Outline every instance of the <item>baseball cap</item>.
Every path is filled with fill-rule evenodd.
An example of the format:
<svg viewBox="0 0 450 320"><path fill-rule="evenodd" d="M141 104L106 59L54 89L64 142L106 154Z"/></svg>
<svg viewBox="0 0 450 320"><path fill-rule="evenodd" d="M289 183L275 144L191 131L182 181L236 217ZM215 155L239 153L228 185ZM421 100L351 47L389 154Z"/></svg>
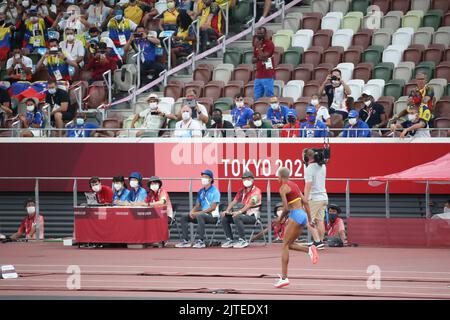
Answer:
<svg viewBox="0 0 450 320"><path fill-rule="evenodd" d="M287 117L296 117L296 115L294 111L292 110L291 110L287 112Z"/></svg>
<svg viewBox="0 0 450 320"><path fill-rule="evenodd" d="M357 118L359 115L358 111L354 110L351 110L348 115L349 118Z"/></svg>
<svg viewBox="0 0 450 320"><path fill-rule="evenodd" d="M372 94L370 90L366 89L362 92L362 95L371 96L372 96Z"/></svg>
<svg viewBox="0 0 450 320"><path fill-rule="evenodd" d="M306 114L311 113L316 113L316 111L315 107L309 106L311 107L307 107L306 112Z"/></svg>
<svg viewBox="0 0 450 320"><path fill-rule="evenodd" d="M254 180L254 176L252 172L250 171L245 171L243 175L242 174L242 179L247 178L253 178Z"/></svg>
<svg viewBox="0 0 450 320"><path fill-rule="evenodd" d="M129 176L129 179L134 178L140 181L142 180L142 175L140 173L136 172L132 172Z"/></svg>
<svg viewBox="0 0 450 320"><path fill-rule="evenodd" d="M210 170L204 170L200 173L203 175L207 175L212 179L214 179L214 176L212 171Z"/></svg>

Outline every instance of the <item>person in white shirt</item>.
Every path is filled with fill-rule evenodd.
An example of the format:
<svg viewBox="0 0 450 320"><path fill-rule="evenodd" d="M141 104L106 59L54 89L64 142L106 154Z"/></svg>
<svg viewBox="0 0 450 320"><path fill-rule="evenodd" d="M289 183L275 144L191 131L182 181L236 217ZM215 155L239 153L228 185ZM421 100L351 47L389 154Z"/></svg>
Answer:
<svg viewBox="0 0 450 320"><path fill-rule="evenodd" d="M312 149L305 149L303 156L306 167L305 172L305 189L304 191L305 199L309 200L309 207L310 205L312 223L317 227L315 228L309 228L314 240L314 244L319 250L324 248L323 240L325 233L325 226L324 221L325 213L328 203L328 198L325 185L326 179L326 167L320 154Z"/></svg>
<svg viewBox="0 0 450 320"><path fill-rule="evenodd" d="M19 48L14 48L12 53L12 57L7 60L6 69L8 75L10 79L15 80L31 80L33 64L31 59L27 57L22 54L22 50Z"/></svg>
<svg viewBox="0 0 450 320"><path fill-rule="evenodd" d="M67 12L60 12L60 13L55 20L54 24L52 25L52 29L56 29L57 26L61 30L65 30L66 28L70 28L75 30L77 35L81 35L89 28L89 24L81 13L80 7L72 5L67 8Z"/></svg>
<svg viewBox="0 0 450 320"><path fill-rule="evenodd" d="M191 137L202 137L202 127L199 121L192 119L192 108L188 105L184 105L181 109L181 116L182 120L176 123L174 135L176 137L184 137L182 138Z"/></svg>
<svg viewBox="0 0 450 320"><path fill-rule="evenodd" d="M339 69L333 69L319 88L319 93L321 96L324 92L328 98L328 105L331 114L336 113L342 115L344 120L348 118L347 98L351 93L350 87L345 83L341 77L341 73Z"/></svg>
<svg viewBox="0 0 450 320"><path fill-rule="evenodd" d="M76 62L80 66L80 70L83 67L84 63L85 49L82 42L75 38L75 30L73 29L67 28L65 31L66 36L66 40L65 40L60 43L60 47L62 51L66 56L69 59Z"/></svg>
<svg viewBox="0 0 450 320"><path fill-rule="evenodd" d="M110 14L112 9L105 5L103 1L101 0L94 0L93 3L88 8L86 12L85 17L90 25L90 27L93 27L102 28L106 26L107 18L108 18Z"/></svg>
<svg viewBox="0 0 450 320"><path fill-rule="evenodd" d="M316 111L316 122L319 120L326 124L329 128L331 125L331 116L330 116L328 108L324 106L320 105L319 94L313 94L311 97L311 102L310 100L311 105L315 107Z"/></svg>

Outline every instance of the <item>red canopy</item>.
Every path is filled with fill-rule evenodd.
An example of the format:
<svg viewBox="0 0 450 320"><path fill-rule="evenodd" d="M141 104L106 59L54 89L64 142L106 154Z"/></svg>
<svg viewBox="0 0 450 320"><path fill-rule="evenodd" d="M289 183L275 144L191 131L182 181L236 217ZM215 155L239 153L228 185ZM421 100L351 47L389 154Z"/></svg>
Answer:
<svg viewBox="0 0 450 320"><path fill-rule="evenodd" d="M449 153L433 161L396 173L384 176L377 176L369 178L369 185L373 186L377 186L387 181L405 181L424 182L428 181L431 183L439 184L443 184L450 183L450 153Z"/></svg>

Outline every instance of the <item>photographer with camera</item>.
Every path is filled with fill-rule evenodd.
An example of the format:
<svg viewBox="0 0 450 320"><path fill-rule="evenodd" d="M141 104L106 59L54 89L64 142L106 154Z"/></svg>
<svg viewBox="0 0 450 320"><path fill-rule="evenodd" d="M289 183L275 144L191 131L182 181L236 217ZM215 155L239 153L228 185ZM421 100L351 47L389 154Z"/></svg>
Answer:
<svg viewBox="0 0 450 320"><path fill-rule="evenodd" d="M124 48L125 56L126 56L131 47L136 53L141 51L140 59L141 59L140 69L141 77L141 85L143 86L147 84L152 81L156 80L159 76L161 72L165 70L164 66L156 60L156 46L160 46L160 41L157 37L156 32L152 31L147 33L143 26L139 26L136 30L131 36ZM155 86L152 88L156 91L159 91L159 87ZM153 74L152 75L151 81L148 77L149 74Z"/></svg>
<svg viewBox="0 0 450 320"><path fill-rule="evenodd" d="M24 47L31 53L38 50L40 48L46 48L46 41L48 41L48 35L47 30L52 24L48 17L44 17L35 10L31 9L22 15L22 21L18 23L17 27L18 33L24 32L22 47Z"/></svg>
<svg viewBox="0 0 450 320"><path fill-rule="evenodd" d="M71 76L69 70L69 66L76 68L78 68L78 64L74 61L71 60L64 54L59 46L59 43L57 39L49 39L49 49L42 57L39 61L35 69L38 70L44 66L47 67L48 72L50 79L58 81L71 81Z"/></svg>
<svg viewBox="0 0 450 320"><path fill-rule="evenodd" d="M188 89L186 92L186 97L183 101L183 106L189 106L191 109L191 115L192 119L197 121L201 125L203 129L206 129L206 123L208 122L209 118L207 110L205 106L197 102L197 93L195 89ZM182 120L182 114L179 114L178 117L174 115L167 116L167 118L177 120Z"/></svg>
<svg viewBox="0 0 450 320"><path fill-rule="evenodd" d="M323 242L325 231L325 226L324 221L325 213L328 203L328 198L325 186L326 180L326 168L323 149L305 149L303 153L303 158L305 167L305 188L304 193L305 197L309 202L311 212L312 224L315 225L315 228L308 226L314 240L313 244L320 250L324 248Z"/></svg>
<svg viewBox="0 0 450 320"><path fill-rule="evenodd" d="M319 88L319 92L321 96L325 92L328 98L328 106L330 109L330 114L336 113L342 115L344 121L348 115L347 96L351 94L351 90L349 86L343 81L341 77L341 73L339 69L333 69Z"/></svg>
<svg viewBox="0 0 450 320"><path fill-rule="evenodd" d="M159 109L159 96L153 93L149 95L147 102L149 106L148 108L135 115L131 123L131 128L136 128L136 123L142 118L142 123L139 129L143 129L136 133L136 136L139 137L146 133L152 133L157 137L159 133L159 129L161 129L164 123L166 118L169 114L165 114L164 112Z"/></svg>
<svg viewBox="0 0 450 320"><path fill-rule="evenodd" d="M88 80L88 83L91 84L96 81L103 81L103 73L109 70L113 73L117 68L117 62L112 58L108 54L107 50L107 46L105 42L99 42L98 49L90 59L86 66L86 70L92 71L92 78Z"/></svg>
<svg viewBox="0 0 450 320"><path fill-rule="evenodd" d="M32 81L32 70L33 64L31 59L23 55L20 47L15 47L12 52L12 57L8 59L6 65L6 69L8 77L8 81L12 82L17 81Z"/></svg>

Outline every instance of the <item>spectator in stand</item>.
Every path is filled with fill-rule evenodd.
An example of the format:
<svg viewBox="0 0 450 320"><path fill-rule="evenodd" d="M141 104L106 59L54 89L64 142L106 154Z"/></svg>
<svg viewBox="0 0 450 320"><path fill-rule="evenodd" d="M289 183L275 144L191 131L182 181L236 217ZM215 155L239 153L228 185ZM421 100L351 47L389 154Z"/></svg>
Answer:
<svg viewBox="0 0 450 320"><path fill-rule="evenodd" d="M112 190L111 187L102 184L100 179L97 177L92 177L89 181L89 185L92 190L95 194L98 203L101 204L112 204L114 195Z"/></svg>
<svg viewBox="0 0 450 320"><path fill-rule="evenodd" d="M175 127L174 136L179 138L202 137L202 127L199 121L195 121L192 117L192 108L188 105L184 105L181 109L181 114L182 120L176 123Z"/></svg>
<svg viewBox="0 0 450 320"><path fill-rule="evenodd" d="M144 130L137 131L135 136L139 137L146 133L152 133L158 135L160 130L163 126L166 120L166 117L171 114L166 114L158 108L159 99L158 95L152 93L149 96L147 101L150 107L146 109L135 115L131 123L131 128L135 128L137 123L140 119L144 120L139 128Z"/></svg>
<svg viewBox="0 0 450 320"><path fill-rule="evenodd" d="M192 24L192 19L186 11L181 10L176 20L177 30L175 34L172 37L173 42L171 51L172 57L171 61L172 67L177 66L177 61L178 57L183 56L187 56L192 53L193 49L193 44L196 40L195 32L195 28Z"/></svg>
<svg viewBox="0 0 450 320"><path fill-rule="evenodd" d="M217 43L217 39L222 35L222 16L219 5L218 3L212 0L202 0L202 2L199 2L198 9L199 14L200 34L200 47L201 53L212 47Z"/></svg>
<svg viewBox="0 0 450 320"><path fill-rule="evenodd" d="M287 114L287 124L282 127L281 136L281 137L285 138L296 137L300 137L300 123L297 119L295 112L292 111L294 110L289 110Z"/></svg>
<svg viewBox="0 0 450 320"><path fill-rule="evenodd" d="M161 72L165 70L165 68L163 65L156 61L156 46L160 46L160 41L157 37L156 32L152 31L147 34L146 30L143 26L139 26L136 30L136 33L132 34L124 49L126 56L131 46L135 52L139 52L141 49L141 85L145 85L152 81L156 80L159 76ZM153 76L151 80L148 79L149 74L152 74ZM159 89L156 85L153 89L159 92Z"/></svg>
<svg viewBox="0 0 450 320"><path fill-rule="evenodd" d="M140 1L134 0L129 0L127 4L125 4L124 9L124 14L125 18L129 19L137 25L139 25L141 22L145 12L149 10L149 6L145 3Z"/></svg>
<svg viewBox="0 0 450 320"><path fill-rule="evenodd" d="M181 215L182 241L175 246L178 248L183 248L190 247L193 245L189 242L188 231L188 226L189 222L198 223L197 235L198 239L193 246L194 248L205 248L206 246L204 241L205 235L205 224L215 224L220 216L219 210L220 198L221 196L219 190L213 185L214 181L213 171L209 170L205 170L201 172L201 180L203 187L198 193L195 206L192 209L189 214Z"/></svg>
<svg viewBox="0 0 450 320"><path fill-rule="evenodd" d="M64 122L72 121L74 119L76 111L76 106L70 104L69 98L69 94L65 90L58 88L56 80L48 80L48 87L45 99L45 102L50 105L51 109L51 121L55 123L56 128L60 129L64 129ZM61 136L62 131L58 131L58 136Z"/></svg>
<svg viewBox="0 0 450 320"><path fill-rule="evenodd" d="M15 24L20 20L19 13L20 10L22 15L22 13L24 9L19 3L16 3L12 1L6 1L6 4L4 1L2 6L1 4L0 7L0 12L2 12L5 16L5 23L13 25L17 25Z"/></svg>
<svg viewBox="0 0 450 320"><path fill-rule="evenodd" d="M90 28L97 27L95 28L105 29L108 21L108 18L112 10L111 8L106 5L103 0L93 0L91 5L87 9L85 14L85 18L89 24Z"/></svg>
<svg viewBox="0 0 450 320"><path fill-rule="evenodd" d="M40 70L44 65L46 67L50 78L57 81L65 80L66 81L70 81L71 77L69 69L69 65L77 69L78 65L75 61L70 60L62 51L60 47L57 39L51 39L49 42L49 48L48 52L44 54L37 64L36 70Z"/></svg>
<svg viewBox="0 0 450 320"><path fill-rule="evenodd" d="M19 115L19 119L21 123L21 128L27 128L27 130L24 130L21 134L22 137L40 137L42 133L41 130L44 126L44 116L42 112L39 108L39 101L34 98L29 98L25 101L26 109L25 113Z"/></svg>
<svg viewBox="0 0 450 320"><path fill-rule="evenodd" d="M117 176L113 178L113 186L114 192L113 199L113 203L117 205L117 204L121 202L125 202L128 200L130 192L128 189L123 176Z"/></svg>
<svg viewBox="0 0 450 320"><path fill-rule="evenodd" d="M92 56L85 69L92 72L92 76L88 83L91 84L96 81L103 81L103 73L109 70L114 73L117 68L117 62L107 54L107 46L105 42L101 42L96 53Z"/></svg>
<svg viewBox="0 0 450 320"><path fill-rule="evenodd" d="M328 246L333 247L342 247L347 244L347 240L346 236L345 225L343 219L338 216L341 214L341 208L333 203L328 206L328 222L326 226L326 230L328 238L327 243L328 241Z"/></svg>
<svg viewBox="0 0 450 320"><path fill-rule="evenodd" d="M253 43L253 61L256 65L256 73L254 83L254 100L256 101L262 97L274 97L274 77L275 75L273 55L275 50L275 46L271 40L267 38L267 32L265 27L260 27L256 30L256 34Z"/></svg>
<svg viewBox="0 0 450 320"><path fill-rule="evenodd" d="M244 225L254 225L259 218L260 214L260 210L262 203L262 193L260 189L254 185L254 176L252 172L247 171L242 175L243 188L239 190L234 199L221 214L222 226L226 236L226 242L222 244L221 248L246 248L250 243L245 239L245 232ZM231 223L235 223L238 233L240 239L236 242L233 238L233 234L231 228ZM232 211L234 206L239 203L243 207L236 211Z"/></svg>
<svg viewBox="0 0 450 320"><path fill-rule="evenodd" d="M25 208L27 212L27 216L23 219L17 232L10 237L11 240L16 241L23 236L28 239L36 240L36 227L38 223L38 219L36 215L36 203L34 199L31 198L25 201ZM44 217L39 213L39 239L44 239Z"/></svg>
<svg viewBox="0 0 450 320"><path fill-rule="evenodd" d="M417 86L416 90L419 94L421 99L421 104L425 104L431 112L433 109L435 102L435 98L434 91L433 87L428 85L427 82L427 77L425 74L421 73L417 73L416 76Z"/></svg>
<svg viewBox="0 0 450 320"><path fill-rule="evenodd" d="M197 93L195 89L187 89L185 95L186 93L186 98L183 102L184 105L188 105L191 108L192 118L193 119L197 121L204 130L205 128L205 124L208 123L209 118L208 113L208 112L205 106L199 103L198 104L197 97L198 97ZM178 117L174 116L174 115L169 118L171 119L180 120L181 118L181 113Z"/></svg>
<svg viewBox="0 0 450 320"><path fill-rule="evenodd" d="M408 115L407 114L408 119L400 124L396 123L391 125L391 131L393 132L399 129L403 129L401 135L400 133L400 138L405 138L406 136L413 137L430 137L429 125L427 121L420 117L419 108L415 105L409 105L407 109Z"/></svg>
<svg viewBox="0 0 450 320"><path fill-rule="evenodd" d="M162 19L159 20L159 30L162 31L176 31L177 29L177 23L176 25L177 18L180 13L180 12L176 6L176 4L174 0L170 0L168 1L167 2L167 10L164 11L162 15Z"/></svg>
<svg viewBox="0 0 450 320"><path fill-rule="evenodd" d="M86 50L87 48L86 54L93 54L95 53L95 49L98 48L98 44L100 43L100 36L101 30L96 27L91 27L87 33L85 33L85 38L83 42L85 46Z"/></svg>
<svg viewBox="0 0 450 320"><path fill-rule="evenodd" d="M341 73L339 69L335 69L331 71L331 72L319 88L319 93L321 96L324 92L328 98L328 106L330 110L330 114L336 113L342 115L344 120L348 117L347 96L351 95L351 90L349 86L343 81L341 77Z"/></svg>
<svg viewBox="0 0 450 320"><path fill-rule="evenodd" d="M364 103L364 107L359 111L359 117L362 121L366 122L369 128L381 128L387 126L387 117L384 108L381 104L375 102L374 98L369 90L365 90L362 94L362 99Z"/></svg>
<svg viewBox="0 0 450 320"><path fill-rule="evenodd" d="M85 49L82 42L74 37L76 34L74 29L66 28L65 33L66 39L59 44L63 54L71 61L74 61L77 65L79 69L82 69L84 65Z"/></svg>
<svg viewBox="0 0 450 320"><path fill-rule="evenodd" d="M316 121L321 121L327 125L329 128L331 125L331 117L329 113L328 107L327 107L320 105L320 95L318 94L312 94L310 103L316 110Z"/></svg>
<svg viewBox="0 0 450 320"><path fill-rule="evenodd" d="M109 37L101 37L100 41L99 46L103 48L105 46L100 44L105 43L106 45L106 53L107 57L108 57L116 62L118 69L119 67L120 69L123 64L123 60L117 48Z"/></svg>
<svg viewBox="0 0 450 320"><path fill-rule="evenodd" d="M275 95L270 98L270 103L271 103L270 107L267 112L266 117L266 119L271 121L272 123L272 127L275 129L281 129L287 122L287 115L288 111L293 111L296 116L296 111L294 110L290 110L287 106L281 105L279 104L278 99Z"/></svg>
<svg viewBox="0 0 450 320"><path fill-rule="evenodd" d="M6 66L6 70L8 77L8 81L12 82L19 81L32 81L32 73L33 63L31 59L23 54L21 48L15 47L12 52L12 57L7 60Z"/></svg>
<svg viewBox="0 0 450 320"><path fill-rule="evenodd" d="M8 93L8 91L0 86L0 127L2 127L3 126L5 121L14 115L14 112L11 105L11 99Z"/></svg>
<svg viewBox="0 0 450 320"><path fill-rule="evenodd" d="M29 53L34 52L39 49L46 47L46 42L49 40L47 30L52 24L48 18L49 17L44 17L35 10L28 10L26 14L25 12L22 17L22 23L20 24L18 29L23 31L24 33L23 41L22 45Z"/></svg>
<svg viewBox="0 0 450 320"><path fill-rule="evenodd" d="M242 93L239 93L235 95L234 103L235 107L232 109L231 113L232 117L232 121L235 128L240 129L248 129L250 121L252 121L254 112L253 111L249 106L245 105L244 101L244 97Z"/></svg>
<svg viewBox="0 0 450 320"><path fill-rule="evenodd" d="M67 137L76 138L82 138L91 137L95 136L96 131L94 130L98 128L98 126L92 123L87 123L83 114L77 114L77 115L74 120L74 123L68 126Z"/></svg>
<svg viewBox="0 0 450 320"><path fill-rule="evenodd" d="M342 133L342 137L353 137L351 138L360 137L370 137L371 133L368 124L359 118L359 113L355 110L351 110L348 115L348 123Z"/></svg>
<svg viewBox="0 0 450 320"><path fill-rule="evenodd" d="M0 11L0 61L5 61L8 57L11 48L12 38L12 25L9 23L5 22L6 16L4 13Z"/></svg>
<svg viewBox="0 0 450 320"><path fill-rule="evenodd" d="M148 194L146 198L143 202L136 203L136 205L143 206L147 206L152 208L166 206L167 213L169 222L168 220L169 226L174 218L173 211L169 195L166 190L162 188L163 183L158 177L152 176L148 181L147 185L149 189Z"/></svg>
<svg viewBox="0 0 450 320"><path fill-rule="evenodd" d="M262 120L262 115L258 112L254 112L253 114L253 118L249 123L249 130L247 131L249 137L271 137L271 130L269 130L273 127L271 126L270 122L266 122Z"/></svg>
<svg viewBox="0 0 450 320"><path fill-rule="evenodd" d="M124 17L124 12L122 8L118 7L114 10L114 17L110 19L107 26L109 33L109 37L113 40L114 44L119 50L120 55L123 56L123 51L122 53L120 49L126 45L135 29L137 28L137 24L131 20Z"/></svg>
<svg viewBox="0 0 450 320"><path fill-rule="evenodd" d="M128 204L131 205L139 206L139 202L140 203L144 202L147 197L147 192L142 186L142 176L139 172L134 172L129 175L130 193L128 199Z"/></svg>
<svg viewBox="0 0 450 320"><path fill-rule="evenodd" d="M316 108L312 106L306 108L306 121L300 124L301 131L301 137L305 137L309 138L316 137L326 137L328 134L328 128L325 123L321 121L316 119Z"/></svg>
<svg viewBox="0 0 450 320"><path fill-rule="evenodd" d="M419 118L424 120L429 125L433 118L431 111L425 103L422 103L422 99L420 94L421 93L415 90L412 90L409 95L408 104L408 105L412 105L419 109ZM396 116L395 114L391 120L391 122L395 122L398 120L403 117L408 116L408 107L407 109L400 111Z"/></svg>
<svg viewBox="0 0 450 320"><path fill-rule="evenodd" d="M75 5L68 6L66 11L60 12L55 21L51 29L58 29L63 31L68 28L75 30L76 36L81 38L86 29L90 28L90 25L83 15L81 15L81 11L79 7Z"/></svg>
<svg viewBox="0 0 450 320"><path fill-rule="evenodd" d="M234 127L232 123L226 120L223 120L222 111L219 109L215 109L212 114L212 119L215 123L210 126L210 129L213 129L214 135L214 137L230 137L234 136Z"/></svg>

